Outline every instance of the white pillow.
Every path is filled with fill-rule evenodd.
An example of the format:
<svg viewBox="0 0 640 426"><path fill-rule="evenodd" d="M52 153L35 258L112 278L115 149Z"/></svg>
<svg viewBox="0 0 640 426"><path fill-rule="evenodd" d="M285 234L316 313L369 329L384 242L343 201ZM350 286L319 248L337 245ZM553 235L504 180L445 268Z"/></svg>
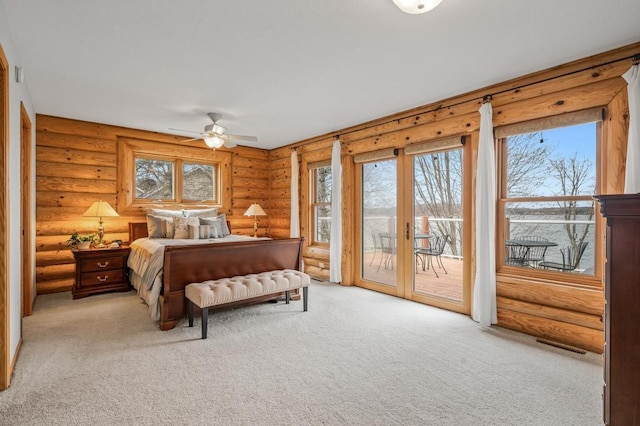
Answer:
<svg viewBox="0 0 640 426"><path fill-rule="evenodd" d="M184 217L184 216L183 212L179 210L175 210L157 209L152 208L147 210L147 214L150 214L155 216L170 217Z"/></svg>
<svg viewBox="0 0 640 426"><path fill-rule="evenodd" d="M174 233L174 239L190 239L189 229L189 225L195 226L199 224L199 219L195 217L193 218L177 217L173 217Z"/></svg>
<svg viewBox="0 0 640 426"><path fill-rule="evenodd" d="M201 209L187 210L183 209L182 212L185 217L213 217L217 216L218 208L209 208L207 209Z"/></svg>

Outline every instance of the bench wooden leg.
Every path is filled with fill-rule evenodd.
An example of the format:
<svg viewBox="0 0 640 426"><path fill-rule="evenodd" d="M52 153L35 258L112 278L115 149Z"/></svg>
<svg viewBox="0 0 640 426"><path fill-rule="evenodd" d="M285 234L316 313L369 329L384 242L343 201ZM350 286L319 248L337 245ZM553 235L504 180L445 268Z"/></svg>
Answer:
<svg viewBox="0 0 640 426"><path fill-rule="evenodd" d="M308 306L308 287L303 287L303 311L305 311L306 313Z"/></svg>
<svg viewBox="0 0 640 426"><path fill-rule="evenodd" d="M208 316L208 307L204 307L201 311L201 321L202 335L202 339L206 339L207 337Z"/></svg>
<svg viewBox="0 0 640 426"><path fill-rule="evenodd" d="M290 303L290 299L291 299L290 295L290 291L285 291L285 303L288 304Z"/></svg>
<svg viewBox="0 0 640 426"><path fill-rule="evenodd" d="M194 304L191 300L187 299L189 324L189 327L193 327L194 319Z"/></svg>

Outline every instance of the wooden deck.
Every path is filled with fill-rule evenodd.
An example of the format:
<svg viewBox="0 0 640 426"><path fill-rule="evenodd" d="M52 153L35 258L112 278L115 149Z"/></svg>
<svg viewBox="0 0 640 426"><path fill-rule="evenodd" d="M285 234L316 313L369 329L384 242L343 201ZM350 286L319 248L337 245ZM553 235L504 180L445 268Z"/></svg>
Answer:
<svg viewBox="0 0 640 426"><path fill-rule="evenodd" d="M414 290L419 293L440 297L456 301L462 301L463 269L463 261L460 259L441 257L442 262L446 272L438 266L435 259L432 259L439 277L430 269L422 271L420 263L416 267L416 273L413 274L414 278ZM363 277L368 280L388 284L395 284L396 276L396 258L385 267L385 262L380 263L380 254L366 253L363 273Z"/></svg>

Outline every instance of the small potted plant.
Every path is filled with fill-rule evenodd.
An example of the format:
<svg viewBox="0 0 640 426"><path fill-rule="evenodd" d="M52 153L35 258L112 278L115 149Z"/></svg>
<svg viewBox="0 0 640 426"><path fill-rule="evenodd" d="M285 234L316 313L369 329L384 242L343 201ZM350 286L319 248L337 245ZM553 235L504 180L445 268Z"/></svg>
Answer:
<svg viewBox="0 0 640 426"><path fill-rule="evenodd" d="M65 241L66 245L71 248L76 248L79 250L86 250L90 248L92 243L98 243L98 238L95 233L89 234L80 234L75 231L69 239Z"/></svg>

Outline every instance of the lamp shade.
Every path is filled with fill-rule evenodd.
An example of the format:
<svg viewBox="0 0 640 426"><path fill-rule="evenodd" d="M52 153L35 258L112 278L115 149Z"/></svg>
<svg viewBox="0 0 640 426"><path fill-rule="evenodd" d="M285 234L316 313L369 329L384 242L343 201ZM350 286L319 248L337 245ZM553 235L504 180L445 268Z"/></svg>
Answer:
<svg viewBox="0 0 640 426"><path fill-rule="evenodd" d="M87 217L116 217L120 215L110 206L108 202L100 200L95 202L84 212L82 216Z"/></svg>
<svg viewBox="0 0 640 426"><path fill-rule="evenodd" d="M439 5L443 0L393 0L397 7L401 9L404 12L410 14L421 14L429 11L433 9Z"/></svg>
<svg viewBox="0 0 640 426"><path fill-rule="evenodd" d="M254 202L247 210L244 214L246 216L266 216L266 214L259 204L255 203Z"/></svg>

